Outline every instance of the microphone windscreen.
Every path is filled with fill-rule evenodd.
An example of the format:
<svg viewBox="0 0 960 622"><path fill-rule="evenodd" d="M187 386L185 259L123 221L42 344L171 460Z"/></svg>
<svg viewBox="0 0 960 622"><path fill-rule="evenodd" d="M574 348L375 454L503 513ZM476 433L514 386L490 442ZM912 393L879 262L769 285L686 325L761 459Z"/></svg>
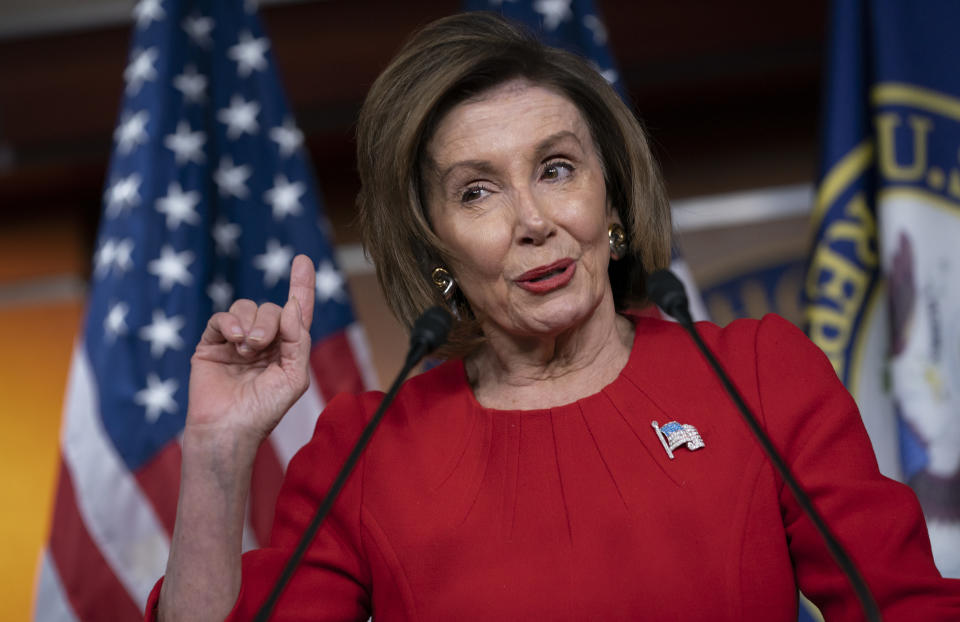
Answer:
<svg viewBox="0 0 960 622"><path fill-rule="evenodd" d="M416 319L411 331L411 344L421 344L426 347L428 354L445 343L452 324L452 318L449 312L437 305L428 309Z"/></svg>
<svg viewBox="0 0 960 622"><path fill-rule="evenodd" d="M691 321L688 308L689 304L683 284L672 272L666 269L661 269L649 275L646 284L648 298L664 311L679 321Z"/></svg>

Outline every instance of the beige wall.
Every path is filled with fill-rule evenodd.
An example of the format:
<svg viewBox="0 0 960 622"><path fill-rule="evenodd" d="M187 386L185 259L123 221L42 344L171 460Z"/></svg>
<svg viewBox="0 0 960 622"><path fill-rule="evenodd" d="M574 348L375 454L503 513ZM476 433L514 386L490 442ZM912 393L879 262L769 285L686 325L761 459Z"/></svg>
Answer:
<svg viewBox="0 0 960 622"><path fill-rule="evenodd" d="M0 620L27 620L30 609L37 560L48 529L57 460L57 443L62 400L73 339L79 325L83 305L82 294L68 285L83 272L80 233L69 226L53 225L8 226L0 230L0 338L3 354L0 358L0 472L0 497L3 501L0 522L4 553L0 557Z"/></svg>

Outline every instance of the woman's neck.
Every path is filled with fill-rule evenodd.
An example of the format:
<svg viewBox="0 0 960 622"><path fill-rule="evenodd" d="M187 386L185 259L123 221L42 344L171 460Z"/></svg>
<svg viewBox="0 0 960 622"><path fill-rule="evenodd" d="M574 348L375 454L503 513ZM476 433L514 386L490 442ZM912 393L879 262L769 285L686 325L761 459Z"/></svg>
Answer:
<svg viewBox="0 0 960 622"><path fill-rule="evenodd" d="M480 350L465 361L468 378L478 402L485 407L506 410L539 409L567 404L597 392L615 379L626 364L632 347L634 328L630 320L609 310L598 309L586 322L558 335L518 338L500 333L487 333L487 342Z"/></svg>

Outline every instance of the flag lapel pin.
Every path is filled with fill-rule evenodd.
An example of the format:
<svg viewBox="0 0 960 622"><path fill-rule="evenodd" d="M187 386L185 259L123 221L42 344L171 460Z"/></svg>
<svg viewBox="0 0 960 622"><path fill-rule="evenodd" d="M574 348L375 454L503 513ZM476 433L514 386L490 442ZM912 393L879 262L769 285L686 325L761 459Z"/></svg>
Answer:
<svg viewBox="0 0 960 622"><path fill-rule="evenodd" d="M675 421L668 422L661 427L657 421L652 421L651 424L670 459L674 459L674 452L672 451L685 444L690 451L705 447L704 441L695 427L688 424L681 424Z"/></svg>

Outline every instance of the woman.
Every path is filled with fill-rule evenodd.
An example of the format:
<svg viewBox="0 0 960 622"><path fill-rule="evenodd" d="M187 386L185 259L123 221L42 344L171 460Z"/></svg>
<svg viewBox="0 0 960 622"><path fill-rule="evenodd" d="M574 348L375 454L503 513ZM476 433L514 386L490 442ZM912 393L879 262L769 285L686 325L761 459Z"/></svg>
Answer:
<svg viewBox="0 0 960 622"><path fill-rule="evenodd" d="M697 353L675 325L624 313L643 300L644 274L668 263L669 211L643 132L617 96L589 66L568 54L543 47L497 17L476 14L451 17L428 26L410 41L372 87L358 123L358 158L363 188L359 201L366 243L391 307L407 325L427 305L444 302L458 315L446 363L406 383L280 602L275 619L334 620L505 619L796 620L798 584L832 619L859 619L859 604L817 535L768 464ZM257 446L306 386L313 293L310 261L298 256L291 269L291 295L285 308L242 301L212 318L193 359L180 503L166 580L150 601L164 619L247 619L259 607L340 465L380 400L380 394L337 397L321 416L314 437L291 462L279 501L271 547L240 556L242 523L251 466ZM701 330L859 567L889 620L960 620L960 586L937 575L921 515L912 492L880 475L854 405L820 352L784 320L770 318ZM694 426L705 446L666 453L660 427L671 421Z"/></svg>

